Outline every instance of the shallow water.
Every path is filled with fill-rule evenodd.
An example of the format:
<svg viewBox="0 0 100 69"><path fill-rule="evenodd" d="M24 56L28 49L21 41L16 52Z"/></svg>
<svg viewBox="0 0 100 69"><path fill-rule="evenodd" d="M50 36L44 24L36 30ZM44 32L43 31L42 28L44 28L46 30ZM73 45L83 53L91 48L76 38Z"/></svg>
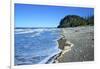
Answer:
<svg viewBox="0 0 100 69"><path fill-rule="evenodd" d="M36 28L32 29L27 28L25 29L26 28L22 29L21 28L19 29L15 29L15 65L26 65L37 64L41 64L50 63L51 61L48 62L48 60L52 59L50 58L54 59L52 57L58 54L58 52L59 54L61 50L58 48L57 41L60 37L60 29L53 28L49 29L41 28L43 29L37 29L39 28L35 29Z"/></svg>

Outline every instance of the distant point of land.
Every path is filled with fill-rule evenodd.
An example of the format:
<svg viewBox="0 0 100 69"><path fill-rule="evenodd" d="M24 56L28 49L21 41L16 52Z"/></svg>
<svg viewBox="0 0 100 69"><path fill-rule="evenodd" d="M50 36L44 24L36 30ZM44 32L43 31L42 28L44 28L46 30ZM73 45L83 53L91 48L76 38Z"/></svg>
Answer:
<svg viewBox="0 0 100 69"><path fill-rule="evenodd" d="M60 28L73 27L81 26L92 25L90 26L94 25L94 16L93 15L86 17L81 17L77 15L69 15L65 16L62 20L61 18L60 24L56 27L58 28Z"/></svg>

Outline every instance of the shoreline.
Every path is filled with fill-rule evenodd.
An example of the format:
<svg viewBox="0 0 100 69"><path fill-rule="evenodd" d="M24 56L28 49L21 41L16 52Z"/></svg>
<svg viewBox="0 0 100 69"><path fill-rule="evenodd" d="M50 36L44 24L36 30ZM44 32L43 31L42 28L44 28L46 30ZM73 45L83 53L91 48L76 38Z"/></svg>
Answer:
<svg viewBox="0 0 100 69"><path fill-rule="evenodd" d="M65 53L71 50L71 46L72 47L75 45L73 44L65 38L63 37L62 37L58 40L57 40L59 48L59 49L63 50L58 54L57 55L57 56L54 61L53 63L59 63L60 59L62 58Z"/></svg>
<svg viewBox="0 0 100 69"><path fill-rule="evenodd" d="M57 53L57 56L54 61L53 63L59 63L61 58L62 58L65 53L71 50L71 46L72 47L75 45L72 43L68 40L67 41L67 37L66 39L64 33L64 28L62 28L61 31L61 38L60 38L57 40L58 48L62 50L61 51L58 55Z"/></svg>
<svg viewBox="0 0 100 69"><path fill-rule="evenodd" d="M63 28L61 29L61 33L62 37L58 40L58 45L59 49L63 50L60 52L62 53L59 53L54 61L54 63L58 63L71 62L76 62L89 61L93 61L94 59L94 26L85 26L81 27L69 28Z"/></svg>

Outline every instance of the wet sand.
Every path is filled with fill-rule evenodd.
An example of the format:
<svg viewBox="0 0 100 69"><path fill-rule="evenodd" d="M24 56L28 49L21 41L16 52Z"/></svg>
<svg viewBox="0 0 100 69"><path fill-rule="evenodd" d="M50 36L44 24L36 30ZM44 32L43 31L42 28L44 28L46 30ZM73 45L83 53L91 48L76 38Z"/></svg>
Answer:
<svg viewBox="0 0 100 69"><path fill-rule="evenodd" d="M61 31L62 38L58 40L59 48L62 49L62 52L57 59L58 60L54 60L59 63L70 62L76 62L89 61L93 61L94 59L94 27L92 26L84 26L86 27L82 27L68 28L62 28Z"/></svg>

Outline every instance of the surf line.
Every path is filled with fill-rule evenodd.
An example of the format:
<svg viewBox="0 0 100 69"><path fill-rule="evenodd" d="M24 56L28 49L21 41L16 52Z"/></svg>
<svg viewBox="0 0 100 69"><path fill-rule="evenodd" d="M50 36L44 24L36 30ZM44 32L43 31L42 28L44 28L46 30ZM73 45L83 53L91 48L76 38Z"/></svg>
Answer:
<svg viewBox="0 0 100 69"><path fill-rule="evenodd" d="M59 53L54 61L54 63L59 63L59 60L63 57L66 52L69 52L74 45L74 44L67 40L65 37L61 37L58 41L59 49L61 49L61 52Z"/></svg>

